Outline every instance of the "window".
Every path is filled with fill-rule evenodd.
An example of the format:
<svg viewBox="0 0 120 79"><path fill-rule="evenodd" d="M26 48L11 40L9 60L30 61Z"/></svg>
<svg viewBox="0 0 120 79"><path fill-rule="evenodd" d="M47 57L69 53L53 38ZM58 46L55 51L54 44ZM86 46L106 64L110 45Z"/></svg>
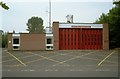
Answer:
<svg viewBox="0 0 120 79"><path fill-rule="evenodd" d="M47 40L47 44L51 44L52 43L51 38L48 38Z"/></svg>
<svg viewBox="0 0 120 79"><path fill-rule="evenodd" d="M50 49L50 46L47 46L48 49Z"/></svg>
<svg viewBox="0 0 120 79"><path fill-rule="evenodd" d="M47 46L47 49L53 49L53 46Z"/></svg>
<svg viewBox="0 0 120 79"><path fill-rule="evenodd" d="M18 49L20 47L18 46L13 46L14 49Z"/></svg>
<svg viewBox="0 0 120 79"><path fill-rule="evenodd" d="M13 38L13 44L19 44L19 38Z"/></svg>

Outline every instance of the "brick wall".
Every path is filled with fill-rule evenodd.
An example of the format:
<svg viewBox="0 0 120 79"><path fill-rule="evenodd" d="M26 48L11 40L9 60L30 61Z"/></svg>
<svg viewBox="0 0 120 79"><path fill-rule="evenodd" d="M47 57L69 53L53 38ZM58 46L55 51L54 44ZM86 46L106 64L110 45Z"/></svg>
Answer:
<svg viewBox="0 0 120 79"><path fill-rule="evenodd" d="M59 22L53 22L53 26L52 30L53 28L53 33L54 45L54 50L59 50Z"/></svg>
<svg viewBox="0 0 120 79"><path fill-rule="evenodd" d="M20 50L45 50L46 49L45 44L45 34L20 34Z"/></svg>
<svg viewBox="0 0 120 79"><path fill-rule="evenodd" d="M8 50L12 50L12 33L8 33Z"/></svg>
<svg viewBox="0 0 120 79"><path fill-rule="evenodd" d="M109 49L109 31L108 24L106 23L104 24L103 25L103 49L106 49L104 50Z"/></svg>
<svg viewBox="0 0 120 79"><path fill-rule="evenodd" d="M45 41L45 34L29 33L30 34L26 33L21 33L20 36L20 40L19 38L20 44L20 48L18 49L23 50L46 50ZM8 50L13 50L12 43L12 33L9 33L8 36Z"/></svg>

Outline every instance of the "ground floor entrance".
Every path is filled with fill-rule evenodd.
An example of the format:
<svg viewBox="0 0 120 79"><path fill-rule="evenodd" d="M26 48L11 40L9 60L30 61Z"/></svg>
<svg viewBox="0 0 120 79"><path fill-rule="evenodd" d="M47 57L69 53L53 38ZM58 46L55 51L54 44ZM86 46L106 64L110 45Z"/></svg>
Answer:
<svg viewBox="0 0 120 79"><path fill-rule="evenodd" d="M94 49L98 50L96 49L102 49L103 47L103 41L102 37L103 39L102 35L103 37L102 33L102 29L100 28L59 28L59 50L78 50L87 49L85 50L89 49L88 50Z"/></svg>

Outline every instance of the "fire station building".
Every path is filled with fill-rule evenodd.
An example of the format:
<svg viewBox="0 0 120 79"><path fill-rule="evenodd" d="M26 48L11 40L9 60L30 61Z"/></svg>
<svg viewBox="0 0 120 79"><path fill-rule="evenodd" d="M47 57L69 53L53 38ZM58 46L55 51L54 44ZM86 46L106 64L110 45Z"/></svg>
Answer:
<svg viewBox="0 0 120 79"><path fill-rule="evenodd" d="M85 23L64 23L54 22L53 25L53 29L54 45L54 50L92 50L105 49L109 49L109 38L108 34L109 36L108 29L108 24L101 24Z"/></svg>
<svg viewBox="0 0 120 79"><path fill-rule="evenodd" d="M85 23L69 23L57 22L53 22L52 28L50 31L49 28L46 28L46 32L44 34L34 33L8 33L8 50L96 50L109 49L109 37L108 24L103 24Z"/></svg>

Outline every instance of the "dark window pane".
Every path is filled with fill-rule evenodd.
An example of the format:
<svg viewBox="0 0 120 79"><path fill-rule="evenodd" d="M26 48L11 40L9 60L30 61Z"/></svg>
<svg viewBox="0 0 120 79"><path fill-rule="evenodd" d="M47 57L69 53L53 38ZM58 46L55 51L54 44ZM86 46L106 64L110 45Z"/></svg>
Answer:
<svg viewBox="0 0 120 79"><path fill-rule="evenodd" d="M50 46L47 46L47 48L50 48Z"/></svg>
<svg viewBox="0 0 120 79"><path fill-rule="evenodd" d="M13 44L19 44L19 38L14 38L13 40Z"/></svg>
<svg viewBox="0 0 120 79"><path fill-rule="evenodd" d="M18 49L20 47L17 46L13 46L14 49Z"/></svg>
<svg viewBox="0 0 120 79"><path fill-rule="evenodd" d="M51 44L51 39L47 39L47 44Z"/></svg>

